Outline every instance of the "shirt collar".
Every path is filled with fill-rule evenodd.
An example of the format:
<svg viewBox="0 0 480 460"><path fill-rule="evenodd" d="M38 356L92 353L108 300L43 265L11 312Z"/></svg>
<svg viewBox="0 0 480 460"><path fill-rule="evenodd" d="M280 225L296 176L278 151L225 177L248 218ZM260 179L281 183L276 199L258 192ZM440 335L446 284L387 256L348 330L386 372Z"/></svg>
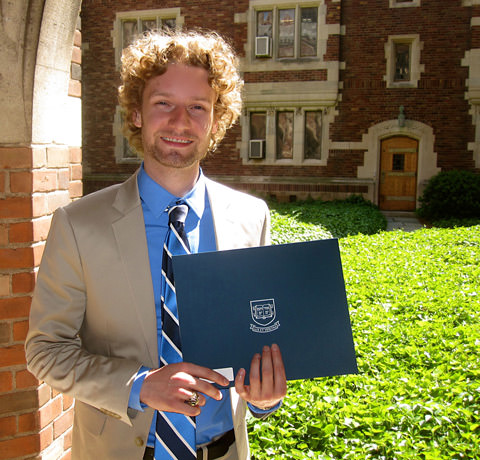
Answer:
<svg viewBox="0 0 480 460"><path fill-rule="evenodd" d="M192 189L184 197L177 197L173 195L152 179L145 170L142 162L138 176L138 183L139 193L142 200L148 207L155 217L159 218L169 205L173 204L180 199L184 200L199 219L202 218L205 206L205 178L201 169L197 181Z"/></svg>

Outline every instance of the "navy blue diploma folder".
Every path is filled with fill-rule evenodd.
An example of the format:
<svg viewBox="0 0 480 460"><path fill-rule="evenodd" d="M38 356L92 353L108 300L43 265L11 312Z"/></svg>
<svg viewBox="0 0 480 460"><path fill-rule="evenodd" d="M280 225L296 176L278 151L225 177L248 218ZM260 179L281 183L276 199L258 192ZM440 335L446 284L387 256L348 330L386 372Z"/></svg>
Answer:
<svg viewBox="0 0 480 460"><path fill-rule="evenodd" d="M173 265L181 331L183 360L214 369L232 367L235 375L240 368L249 369L253 355L261 352L264 345L278 344L281 350L288 380L356 373L357 367L345 289L338 243L336 239L316 241L177 256L173 257Z"/></svg>

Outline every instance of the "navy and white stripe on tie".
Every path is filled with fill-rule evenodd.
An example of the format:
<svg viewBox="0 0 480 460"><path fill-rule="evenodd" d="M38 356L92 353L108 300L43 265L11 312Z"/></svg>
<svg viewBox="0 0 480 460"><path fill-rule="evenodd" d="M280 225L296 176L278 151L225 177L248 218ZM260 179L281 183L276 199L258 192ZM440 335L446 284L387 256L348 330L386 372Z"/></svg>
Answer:
<svg viewBox="0 0 480 460"><path fill-rule="evenodd" d="M161 366L183 361L180 334L172 261L172 255L190 254L190 250L184 226L185 221L188 211L188 206L182 202L168 209L169 217L169 227L164 244L162 260L161 305L162 335L159 342L160 362ZM178 460L191 460L196 459L195 430L196 426L193 418L181 414L170 412L157 412L155 449L154 454L155 460L173 459Z"/></svg>

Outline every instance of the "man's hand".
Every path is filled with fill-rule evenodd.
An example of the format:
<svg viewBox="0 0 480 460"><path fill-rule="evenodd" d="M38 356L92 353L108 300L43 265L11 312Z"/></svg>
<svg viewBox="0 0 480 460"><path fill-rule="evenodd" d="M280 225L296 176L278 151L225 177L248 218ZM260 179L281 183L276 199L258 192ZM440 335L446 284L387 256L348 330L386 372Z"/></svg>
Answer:
<svg viewBox="0 0 480 460"><path fill-rule="evenodd" d="M256 353L251 362L249 378L251 384L247 385L244 384L246 372L245 369L240 369L237 374L235 381L235 387L237 392L244 400L261 409L267 409L274 406L280 402L286 394L287 388L285 370L279 346L274 343L271 347L265 346L261 355Z"/></svg>
<svg viewBox="0 0 480 460"><path fill-rule="evenodd" d="M181 363L170 364L161 368L150 371L144 381L140 393L140 400L145 404L157 410L164 411L175 412L191 416L198 416L201 411L200 407L205 405L206 401L205 396L209 396L214 399L219 400L222 398L222 394L216 387L202 379L208 380L223 386L228 386L228 380L220 374L210 369L190 363L181 362ZM185 403L193 394L196 391L199 395L198 405L193 407Z"/></svg>

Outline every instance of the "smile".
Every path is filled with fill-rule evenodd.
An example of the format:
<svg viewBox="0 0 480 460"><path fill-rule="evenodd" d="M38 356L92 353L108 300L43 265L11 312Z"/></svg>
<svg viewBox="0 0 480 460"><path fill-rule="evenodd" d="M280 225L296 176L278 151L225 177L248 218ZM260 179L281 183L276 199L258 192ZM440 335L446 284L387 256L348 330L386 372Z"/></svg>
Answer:
<svg viewBox="0 0 480 460"><path fill-rule="evenodd" d="M193 142L190 140L181 139L168 137L162 137L163 140L167 142L183 144L189 144Z"/></svg>

